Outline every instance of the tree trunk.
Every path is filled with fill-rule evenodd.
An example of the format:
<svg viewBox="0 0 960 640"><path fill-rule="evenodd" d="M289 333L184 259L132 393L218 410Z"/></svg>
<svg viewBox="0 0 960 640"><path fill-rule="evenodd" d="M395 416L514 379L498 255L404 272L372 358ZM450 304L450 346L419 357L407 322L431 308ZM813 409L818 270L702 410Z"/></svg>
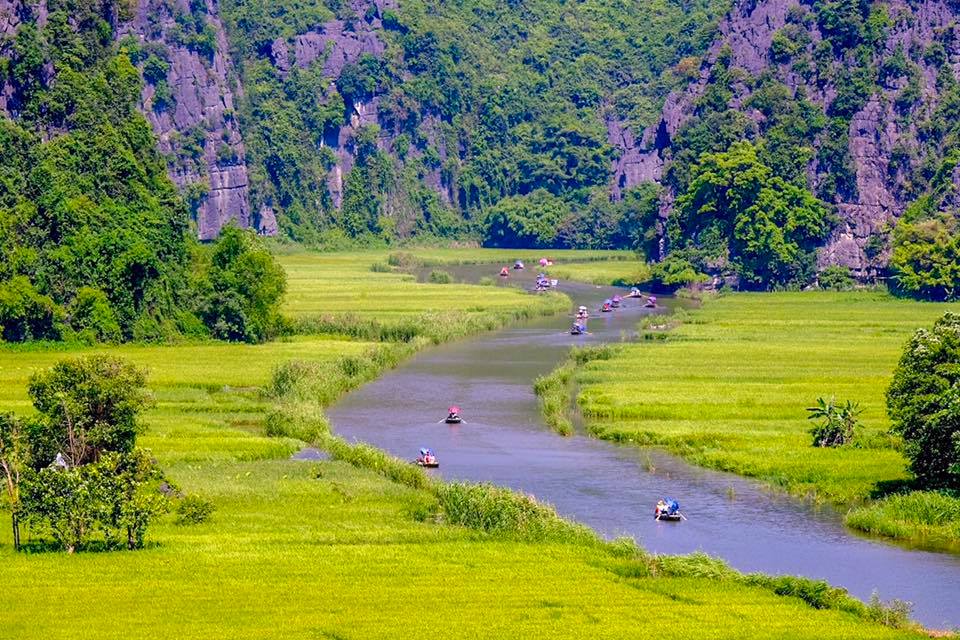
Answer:
<svg viewBox="0 0 960 640"><path fill-rule="evenodd" d="M15 551L19 552L21 548L20 538L19 519L15 510L12 514L12 522L13 542Z"/></svg>
<svg viewBox="0 0 960 640"><path fill-rule="evenodd" d="M133 550L136 548L133 530L132 526L127 526L127 542L128 550Z"/></svg>

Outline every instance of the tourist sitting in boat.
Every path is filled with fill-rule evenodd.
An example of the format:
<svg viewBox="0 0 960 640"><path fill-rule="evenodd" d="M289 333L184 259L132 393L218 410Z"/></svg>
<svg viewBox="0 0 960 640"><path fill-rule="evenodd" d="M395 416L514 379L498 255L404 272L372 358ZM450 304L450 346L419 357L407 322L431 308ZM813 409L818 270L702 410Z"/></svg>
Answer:
<svg viewBox="0 0 960 640"><path fill-rule="evenodd" d="M586 333L586 326L580 321L576 321L573 325L570 331L571 335L581 335Z"/></svg>
<svg viewBox="0 0 960 640"><path fill-rule="evenodd" d="M611 300L608 299L603 302L600 308L601 313L602 312L608 312L612 311L612 309Z"/></svg>
<svg viewBox="0 0 960 640"><path fill-rule="evenodd" d="M578 309L576 316L577 320L586 320L589 316L589 314L586 306L581 305Z"/></svg>
<svg viewBox="0 0 960 640"><path fill-rule="evenodd" d="M523 270L525 267L522 261L518 260L513 264L513 269L518 270Z"/></svg>
<svg viewBox="0 0 960 640"><path fill-rule="evenodd" d="M641 298L642 294L638 288L634 287L633 287L630 292L626 297L633 298Z"/></svg>
<svg viewBox="0 0 960 640"><path fill-rule="evenodd" d="M416 458L416 463L424 467L438 467L439 463L433 452L428 448L422 448L418 451L420 455Z"/></svg>
<svg viewBox="0 0 960 640"><path fill-rule="evenodd" d="M451 406L448 410L448 414L445 420L446 423L451 424L461 423L463 421L460 415L460 411L459 407L455 406Z"/></svg>
<svg viewBox="0 0 960 640"><path fill-rule="evenodd" d="M649 296L644 306L649 308L653 308L657 306L657 300L655 296L651 295L652 296Z"/></svg>
<svg viewBox="0 0 960 640"><path fill-rule="evenodd" d="M678 502L671 498L659 499L655 509L655 518L658 520L678 520L683 519L683 515L680 512L680 506Z"/></svg>
<svg viewBox="0 0 960 640"><path fill-rule="evenodd" d="M504 266L500 271L499 275L501 276L499 277L507 277L509 276L509 272L508 268Z"/></svg>
<svg viewBox="0 0 960 640"><path fill-rule="evenodd" d="M617 295L615 295L611 300L611 307L616 308L620 307L621 302L622 300L621 296Z"/></svg>

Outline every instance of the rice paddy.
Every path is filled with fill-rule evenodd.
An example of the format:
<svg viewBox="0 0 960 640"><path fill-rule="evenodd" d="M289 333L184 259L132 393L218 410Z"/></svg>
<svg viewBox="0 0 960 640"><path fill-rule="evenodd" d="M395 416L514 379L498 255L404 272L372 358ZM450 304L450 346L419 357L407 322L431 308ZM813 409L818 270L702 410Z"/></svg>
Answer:
<svg viewBox="0 0 960 640"><path fill-rule="evenodd" d="M612 361L588 364L576 376L581 389L578 400L592 433L603 438L645 445L662 445L696 463L767 480L790 491L840 503L865 500L878 482L906 479L906 461L889 436L884 394L904 344L915 329L930 324L951 306L899 300L880 292L838 293L812 292L765 294L730 294L707 302L703 308L688 314L680 325L668 333L666 340L643 341L626 346ZM838 448L812 447L806 409L820 397L861 402L864 429L856 445Z"/></svg>
<svg viewBox="0 0 960 640"><path fill-rule="evenodd" d="M885 627L848 612L815 608L796 597L776 596L770 588L727 577L676 571L653 576L610 545L576 542L530 542L436 520L432 493L393 482L342 461L290 459L304 442L265 436L264 418L272 403L261 390L278 364L294 358L324 366L368 352L373 343L334 337L305 336L264 345L195 344L98 348L0 348L0 410L28 411L25 386L30 374L66 356L107 350L148 368L156 402L144 417L147 429L139 442L151 450L180 490L212 500L216 509L208 523L180 527L169 514L150 530L147 549L135 552L63 554L53 553L14 554L6 524L0 528L0 635L17 639L192 638L392 638L427 633L446 638L616 638L648 636L655 621L661 638L905 638L922 636ZM336 272L358 278L368 258L352 256L284 257L291 276L290 314L348 307ZM352 305L351 311L378 314L380 305L404 314L444 308L444 291L367 270L362 274L407 287L412 299L386 301L371 294ZM495 308L516 293L488 287L470 289L471 304Z"/></svg>

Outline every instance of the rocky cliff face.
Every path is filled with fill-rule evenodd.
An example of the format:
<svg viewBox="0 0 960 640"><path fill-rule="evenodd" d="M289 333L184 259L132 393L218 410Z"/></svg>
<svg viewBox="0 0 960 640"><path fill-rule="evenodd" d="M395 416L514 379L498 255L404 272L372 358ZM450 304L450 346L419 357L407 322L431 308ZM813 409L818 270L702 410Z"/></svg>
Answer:
<svg viewBox="0 0 960 640"><path fill-rule="evenodd" d="M884 3L889 21L880 50L872 62L879 67L899 50L906 53L910 63L916 65L919 96L902 107L897 101L906 95L908 80L902 77L884 80L849 121L848 142L856 186L853 197L838 197L834 202L840 223L818 258L821 267L834 264L850 267L857 275L872 276L890 259L882 238L916 195L909 188L909 175L926 160L921 123L936 110L944 92L937 75L945 70L960 79L960 34L955 28L958 16L947 2L936 0L909 2L895 0ZM616 198L623 189L645 182L659 182L672 157L671 145L679 130L693 117L697 100L704 92L721 52L729 54L730 66L754 77L770 72L795 93L801 89L809 100L827 112L838 93L835 84L819 75L813 83L787 62L775 60L770 48L776 35L792 20L803 26L807 36L804 53L811 56L825 37L813 20L803 18L809 7L795 0L740 1L721 23L717 39L702 61L698 78L682 91L671 94L665 102L659 122L645 130L636 140L623 123L609 122L610 142L620 149L620 158L614 163L611 191ZM728 106L738 109L752 94L748 84L738 84ZM922 54L935 42L943 42L947 55L946 66ZM814 188L826 177L814 158L807 170L810 186ZM835 72L849 62L841 56L828 62ZM954 185L960 188L960 172L953 172ZM872 250L867 246L875 236L881 239ZM748 111L747 116L761 121L762 115ZM668 214L672 194L668 194L664 214Z"/></svg>
<svg viewBox="0 0 960 640"><path fill-rule="evenodd" d="M171 3L160 0L140 0L133 20L122 27L121 36L132 35L167 62L169 69L164 80L170 94L163 105L158 104L158 83L146 82L142 96L142 107L158 138L161 151L169 156L170 176L180 188L192 195L198 233L201 239L214 239L223 226L232 221L244 227L253 227L263 234L271 235L277 232L276 220L270 210L251 213L248 176L243 138L235 116L235 98L242 90L236 83L232 72L226 35L214 0L203 0L202 6L182 0ZM184 42L181 16L191 16L202 23L200 32L213 39L203 47Z"/></svg>

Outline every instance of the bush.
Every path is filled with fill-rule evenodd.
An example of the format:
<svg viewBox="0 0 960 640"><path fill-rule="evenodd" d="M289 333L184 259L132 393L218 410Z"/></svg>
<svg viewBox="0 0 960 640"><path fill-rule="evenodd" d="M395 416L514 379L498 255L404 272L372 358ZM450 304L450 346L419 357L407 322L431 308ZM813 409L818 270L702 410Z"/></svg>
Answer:
<svg viewBox="0 0 960 640"><path fill-rule="evenodd" d="M68 309L69 321L72 328L79 333L88 337L92 341L117 342L122 339L121 329L115 313L103 291L89 287L81 287Z"/></svg>
<svg viewBox="0 0 960 640"><path fill-rule="evenodd" d="M454 281L453 277L449 272L441 270L432 270L428 279L431 284L449 284Z"/></svg>
<svg viewBox="0 0 960 640"><path fill-rule="evenodd" d="M820 288L827 290L840 291L848 291L853 289L856 283L852 276L849 268L837 265L832 265L823 270L818 276L818 281Z"/></svg>
<svg viewBox="0 0 960 640"><path fill-rule="evenodd" d="M202 524L208 521L215 510L215 506L212 502L197 495L191 494L183 498L179 503L176 509L176 515L175 523L182 526Z"/></svg>
<svg viewBox="0 0 960 640"><path fill-rule="evenodd" d="M384 262L375 262L371 265L370 270L375 273L391 273L393 270L389 264Z"/></svg>
<svg viewBox="0 0 960 640"><path fill-rule="evenodd" d="M808 419L820 421L809 431L813 437L813 445L820 447L833 447L842 446L849 443L853 440L860 425L858 418L862 411L857 403L853 403L849 400L843 405L837 404L832 397L828 403L822 397L817 399L817 406L806 409L809 413Z"/></svg>

